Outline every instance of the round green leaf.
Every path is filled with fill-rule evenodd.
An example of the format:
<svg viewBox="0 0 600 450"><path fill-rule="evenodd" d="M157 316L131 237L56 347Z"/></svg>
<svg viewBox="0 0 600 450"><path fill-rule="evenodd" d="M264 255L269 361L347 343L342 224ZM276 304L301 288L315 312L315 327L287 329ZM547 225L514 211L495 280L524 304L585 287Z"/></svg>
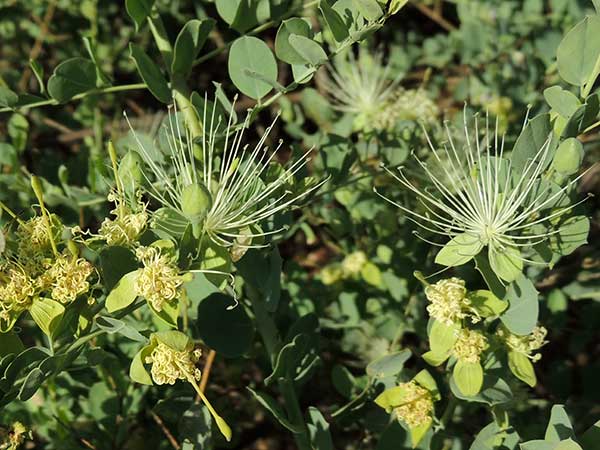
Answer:
<svg viewBox="0 0 600 450"><path fill-rule="evenodd" d="M483 317L492 317L500 314L508 307L508 303L500 299L490 291L486 290L477 290L469 293L467 297L471 303L471 306L476 309L479 314Z"/></svg>
<svg viewBox="0 0 600 450"><path fill-rule="evenodd" d="M586 17L567 33L561 42L557 50L557 64L560 76L569 83L577 86L581 86L593 80L589 80L592 75L600 55L600 16L595 15Z"/></svg>
<svg viewBox="0 0 600 450"><path fill-rule="evenodd" d="M453 369L453 379L461 393L466 396L474 396L479 393L483 384L483 369L480 363L474 363L458 360Z"/></svg>
<svg viewBox="0 0 600 450"><path fill-rule="evenodd" d="M288 40L290 45L302 58L304 62L314 67L324 64L327 60L327 55L321 46L316 42L309 38L295 34L290 35Z"/></svg>
<svg viewBox="0 0 600 450"><path fill-rule="evenodd" d="M50 336L65 310L65 308L60 303L48 298L35 298L29 311L33 319L38 326L46 335Z"/></svg>
<svg viewBox="0 0 600 450"><path fill-rule="evenodd" d="M481 251L483 247L483 245L477 236L466 233L463 233L456 236L447 243L436 255L435 262L444 266L453 267L464 264L469 261Z"/></svg>
<svg viewBox="0 0 600 450"><path fill-rule="evenodd" d="M488 256L491 268L498 277L505 281L510 282L514 281L522 272L523 268L523 261L519 250L515 247L507 246L501 249L490 247L489 250Z"/></svg>
<svg viewBox="0 0 600 450"><path fill-rule="evenodd" d="M253 342L254 330L252 322L241 305L233 306L233 298L221 293L214 293L202 300L198 307L198 318L196 322L198 333L207 346L226 357L237 357L247 352Z"/></svg>
<svg viewBox="0 0 600 450"><path fill-rule="evenodd" d="M106 302L105 304L108 312L111 313L125 308L135 301L137 294L135 287L135 283L139 274L139 270L135 270L123 276L106 298Z"/></svg>
<svg viewBox="0 0 600 450"><path fill-rule="evenodd" d="M384 378L398 374L402 371L404 364L411 356L411 350L403 350L401 351L385 355L371 362L367 366L366 371L369 376L379 378Z"/></svg>
<svg viewBox="0 0 600 450"><path fill-rule="evenodd" d="M510 284L507 290L506 298L509 302L509 308L500 317L503 324L513 333L519 335L525 335L532 332L537 323L539 311L538 293L531 281L522 275L516 280Z"/></svg>
<svg viewBox="0 0 600 450"><path fill-rule="evenodd" d="M458 324L447 325L439 321L434 320L429 333L429 340L430 346L433 352L439 355L446 354L449 352L454 345L458 337L458 333L460 329L460 325Z"/></svg>
<svg viewBox="0 0 600 450"><path fill-rule="evenodd" d="M556 248L560 254L564 256L570 254L582 245L583 245L589 241L587 240L590 228L590 222L588 218L584 216L575 216L568 219L560 225L559 232L556 237L556 239L551 239L552 246Z"/></svg>
<svg viewBox="0 0 600 450"><path fill-rule="evenodd" d="M259 99L264 96L272 90L272 86L248 74L247 71L256 73L268 79L276 80L278 75L276 60L268 46L261 40L255 37L245 36L236 40L231 47L229 55L228 66L229 74L232 81L239 90L246 95L254 99Z"/></svg>
<svg viewBox="0 0 600 450"><path fill-rule="evenodd" d="M50 96L59 102L65 102L76 95L96 88L96 67L93 62L88 59L77 57L63 62L56 67L53 74L48 81L48 92Z"/></svg>
<svg viewBox="0 0 600 450"><path fill-rule="evenodd" d="M289 64L305 64L305 59L300 55L296 51L289 42L289 37L293 34L311 38L313 34L310 25L306 20L299 18L292 18L283 21L278 30L275 41L275 53L278 58Z"/></svg>

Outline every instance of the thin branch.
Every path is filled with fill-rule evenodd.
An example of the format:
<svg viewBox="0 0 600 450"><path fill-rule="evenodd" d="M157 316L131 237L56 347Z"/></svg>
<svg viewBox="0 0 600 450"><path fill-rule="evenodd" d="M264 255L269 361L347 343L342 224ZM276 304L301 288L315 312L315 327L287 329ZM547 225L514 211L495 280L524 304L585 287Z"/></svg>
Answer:
<svg viewBox="0 0 600 450"><path fill-rule="evenodd" d="M179 444L161 418L154 411L150 411L150 413L154 421L155 421L167 438L172 447L176 450L180 450L181 448L180 444Z"/></svg>
<svg viewBox="0 0 600 450"><path fill-rule="evenodd" d="M214 350L210 350L205 363L199 387L202 392L204 392L206 388L213 363L216 356L216 352Z"/></svg>
<svg viewBox="0 0 600 450"><path fill-rule="evenodd" d="M417 1L413 1L410 3L422 13L448 32L454 31L458 28L456 26L448 21L441 15L427 6Z"/></svg>

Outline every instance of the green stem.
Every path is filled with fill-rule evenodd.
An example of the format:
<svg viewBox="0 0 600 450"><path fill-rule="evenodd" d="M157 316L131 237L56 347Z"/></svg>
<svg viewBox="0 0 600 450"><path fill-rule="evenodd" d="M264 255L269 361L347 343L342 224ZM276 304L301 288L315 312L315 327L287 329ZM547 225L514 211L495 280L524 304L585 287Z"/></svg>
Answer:
<svg viewBox="0 0 600 450"><path fill-rule="evenodd" d="M310 439L292 379L287 378L279 380L278 385L283 397L288 419L303 432L293 434L299 450L311 450ZM270 359L272 367L274 366L277 356L281 348L281 340L276 326L270 314L266 308L265 302L257 296L251 296L252 305L258 330L261 336Z"/></svg>
<svg viewBox="0 0 600 450"><path fill-rule="evenodd" d="M451 396L440 420L440 426L441 430L446 428L450 420L453 416L455 408L458 404L458 401L455 396Z"/></svg>
<svg viewBox="0 0 600 450"><path fill-rule="evenodd" d="M289 420L303 431L299 433L294 433L294 437L298 450L311 450L311 444L307 426L306 426L293 381L289 377L279 380L278 385L284 399L285 406Z"/></svg>
<svg viewBox="0 0 600 450"><path fill-rule="evenodd" d="M136 83L134 84L116 86L112 86L104 88L94 89L73 96L70 100L80 100L92 95L105 94L133 90L144 89L147 87L145 83ZM10 107L1 108L0 113L5 112L19 111L43 106L58 105L62 103L54 99L47 100L36 102L14 108Z"/></svg>

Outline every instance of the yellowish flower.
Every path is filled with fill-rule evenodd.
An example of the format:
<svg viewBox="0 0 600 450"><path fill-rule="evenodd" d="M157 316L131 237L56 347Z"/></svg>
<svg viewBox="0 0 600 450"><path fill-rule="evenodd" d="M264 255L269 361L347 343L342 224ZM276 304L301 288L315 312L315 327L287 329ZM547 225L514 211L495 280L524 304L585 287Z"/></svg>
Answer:
<svg viewBox="0 0 600 450"><path fill-rule="evenodd" d="M61 255L56 259L46 275L51 281L50 293L52 298L64 304L74 301L78 296L87 292L90 286L88 279L93 272L93 267L89 262L82 258L77 258L70 255Z"/></svg>
<svg viewBox="0 0 600 450"><path fill-rule="evenodd" d="M464 280L454 277L453 278L440 280L437 283L428 285L425 289L426 298L431 302L427 307L428 313L437 320L447 325L451 325L466 317L468 314L464 310L467 305L466 300L467 291Z"/></svg>
<svg viewBox="0 0 600 450"><path fill-rule="evenodd" d="M466 329L459 330L458 338L453 347L452 352L455 357L460 360L471 363L479 363L481 355L489 346L486 338L484 335L477 331Z"/></svg>
<svg viewBox="0 0 600 450"><path fill-rule="evenodd" d="M159 343L145 360L146 364L151 364L151 376L155 383L160 385L165 384L173 385L178 380L182 380L189 381L190 375L196 380L200 380L201 376L201 371L195 367L201 355L201 351L197 349L192 350L178 351L170 347L163 343Z"/></svg>
<svg viewBox="0 0 600 450"><path fill-rule="evenodd" d="M4 277L0 277L0 281L6 277L6 283L0 283L0 319L7 321L10 320L10 313L17 314L29 308L36 292L36 285L35 280L29 277L23 269L13 264L6 272Z"/></svg>
<svg viewBox="0 0 600 450"><path fill-rule="evenodd" d="M545 339L547 335L547 329L542 326L536 326L530 334L523 336L516 335L510 332L504 327L500 327L497 332L497 334L506 344L510 349L526 356L534 362L541 360L542 355L539 353L532 354L542 347L542 346L548 343Z"/></svg>
<svg viewBox="0 0 600 450"><path fill-rule="evenodd" d="M116 208L110 212L115 215L114 219L105 218L100 228L99 234L106 242L109 246L118 245L129 245L135 242L146 228L148 223L148 216L144 203L138 199L138 211L136 212L126 205L117 193L110 193L107 200L116 202Z"/></svg>
<svg viewBox="0 0 600 450"><path fill-rule="evenodd" d="M171 302L179 298L180 293L179 289L183 282L178 269L172 262L169 256L161 253L159 248L153 247L140 247L136 252L138 259L143 263L144 267L141 271L135 282L135 289L137 293L147 299L156 311L162 311L165 302Z"/></svg>
<svg viewBox="0 0 600 450"><path fill-rule="evenodd" d="M433 409L433 400L430 392L426 389L420 386L414 381L400 384L404 391L404 403L393 409L398 419L404 422L411 428L417 427L431 421Z"/></svg>
<svg viewBox="0 0 600 450"><path fill-rule="evenodd" d="M348 255L343 259L342 264L342 268L345 273L350 275L354 275L359 273L367 261L367 257L365 253L361 251L357 251Z"/></svg>

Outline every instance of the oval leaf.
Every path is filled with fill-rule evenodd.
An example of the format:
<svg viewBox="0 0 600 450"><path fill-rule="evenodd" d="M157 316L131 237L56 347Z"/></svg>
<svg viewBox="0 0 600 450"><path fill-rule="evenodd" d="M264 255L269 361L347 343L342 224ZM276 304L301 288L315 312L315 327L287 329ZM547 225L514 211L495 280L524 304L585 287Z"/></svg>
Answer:
<svg viewBox="0 0 600 450"><path fill-rule="evenodd" d="M456 236L447 243L436 255L435 262L444 266L453 267L464 264L469 261L479 253L482 249L483 245L478 237L467 233L463 233Z"/></svg>
<svg viewBox="0 0 600 450"><path fill-rule="evenodd" d="M267 45L261 40L255 37L245 36L236 40L231 47L228 62L228 69L231 80L240 91L246 95L254 99L260 99L272 90L272 86L267 83L247 74L246 70L257 73L266 78L273 80L277 80L278 72L275 58Z"/></svg>
<svg viewBox="0 0 600 450"><path fill-rule="evenodd" d="M146 84L151 93L160 101L166 104L170 103L172 99L171 91L165 78L158 67L142 49L142 48L134 44L130 43L130 56L134 61L141 77Z"/></svg>

